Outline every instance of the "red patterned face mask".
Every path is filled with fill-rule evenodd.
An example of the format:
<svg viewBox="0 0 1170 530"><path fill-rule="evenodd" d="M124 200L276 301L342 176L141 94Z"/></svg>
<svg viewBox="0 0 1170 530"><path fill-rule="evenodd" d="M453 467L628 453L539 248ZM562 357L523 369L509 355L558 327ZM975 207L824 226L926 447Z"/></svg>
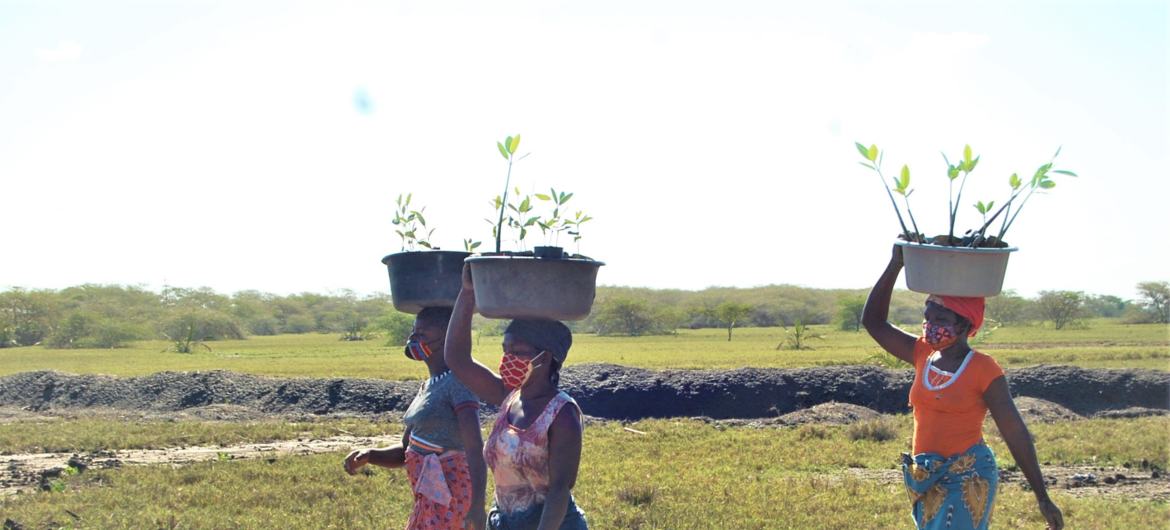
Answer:
<svg viewBox="0 0 1170 530"><path fill-rule="evenodd" d="M505 386L511 389L519 388L527 378L531 361L528 359L509 353L505 353L501 360L499 368L499 373Z"/></svg>
<svg viewBox="0 0 1170 530"><path fill-rule="evenodd" d="M505 353L501 361L499 368L499 373L503 381L504 385L510 389L519 389L528 379L532 370L532 362L541 356L539 355L531 359L527 359L510 353Z"/></svg>
<svg viewBox="0 0 1170 530"><path fill-rule="evenodd" d="M923 337L928 344L937 351L945 349L955 343L958 339L953 326L948 326L933 324L929 322L923 322Z"/></svg>

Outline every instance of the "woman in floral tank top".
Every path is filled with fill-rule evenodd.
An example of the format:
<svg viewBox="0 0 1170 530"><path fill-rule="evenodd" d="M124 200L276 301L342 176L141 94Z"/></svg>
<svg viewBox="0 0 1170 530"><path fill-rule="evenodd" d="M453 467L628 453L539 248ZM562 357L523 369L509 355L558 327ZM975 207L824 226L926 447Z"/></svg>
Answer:
<svg viewBox="0 0 1170 530"><path fill-rule="evenodd" d="M495 503L488 516L488 527L497 530L586 530L587 525L583 512L577 507L571 494L577 476L582 446L581 412L575 401L558 387L560 370L572 343L571 332L564 324L553 320L521 319L512 321L504 332L503 355L498 374L471 358L471 320L475 311L474 288L469 271L465 265L462 289L458 296L448 328L445 353L447 364L455 375L484 402L501 407L499 415L483 450L485 460L495 479Z"/></svg>

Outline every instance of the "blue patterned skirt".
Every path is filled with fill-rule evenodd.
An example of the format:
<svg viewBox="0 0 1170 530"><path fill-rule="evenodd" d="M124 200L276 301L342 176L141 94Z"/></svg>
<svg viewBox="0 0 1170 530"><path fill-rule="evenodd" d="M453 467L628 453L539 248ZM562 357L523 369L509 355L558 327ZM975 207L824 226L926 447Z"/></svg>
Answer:
<svg viewBox="0 0 1170 530"><path fill-rule="evenodd" d="M951 529L956 530L984 530L988 528L998 481L998 471L994 454L988 446L980 442L959 455L947 458L934 453L924 453L912 456L906 452L902 454L904 480L912 505L912 516L917 528L921 530Z"/></svg>

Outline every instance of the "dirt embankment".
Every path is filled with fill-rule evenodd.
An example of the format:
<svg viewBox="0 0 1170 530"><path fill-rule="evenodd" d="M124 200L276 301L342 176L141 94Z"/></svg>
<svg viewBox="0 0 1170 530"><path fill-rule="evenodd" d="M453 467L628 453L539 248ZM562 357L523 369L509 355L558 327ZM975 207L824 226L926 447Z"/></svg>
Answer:
<svg viewBox="0 0 1170 530"><path fill-rule="evenodd" d="M562 387L577 399L586 415L611 419L637 419L651 417L705 416L718 419L775 417L828 402L854 404L883 413L905 412L912 372L867 366L849 366L797 369L742 369L726 371L667 370L655 371L612 365L593 364L567 367L562 375ZM206 372L164 372L146 376L125 378L91 375L69 375L56 372L29 372L0 377L0 405L21 407L30 410L95 407L135 410L174 411L217 404L238 405L266 413L376 413L405 410L420 383L362 379L283 379L220 371ZM1081 415L1138 415L1170 409L1170 372L1131 369L1086 369L1064 366L1040 366L1007 371L1013 394L1053 402Z"/></svg>

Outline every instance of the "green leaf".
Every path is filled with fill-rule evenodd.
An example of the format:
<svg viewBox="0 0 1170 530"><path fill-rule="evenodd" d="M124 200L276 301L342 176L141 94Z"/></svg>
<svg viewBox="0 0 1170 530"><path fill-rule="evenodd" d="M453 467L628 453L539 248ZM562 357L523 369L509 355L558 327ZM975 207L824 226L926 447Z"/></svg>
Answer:
<svg viewBox="0 0 1170 530"><path fill-rule="evenodd" d="M1059 156L1060 153L1062 149L1062 146L1059 146L1052 158L1054 159Z"/></svg>
<svg viewBox="0 0 1170 530"><path fill-rule="evenodd" d="M1013 173L1009 179L1009 183L1012 189L1018 189L1022 182L1017 174Z"/></svg>
<svg viewBox="0 0 1170 530"><path fill-rule="evenodd" d="M470 249L474 250L480 246L481 246L481 242L477 241L475 242L474 242L470 245Z"/></svg>
<svg viewBox="0 0 1170 530"><path fill-rule="evenodd" d="M864 145L859 142L855 142L855 145L858 151L862 156L868 160L870 158L868 149Z"/></svg>
<svg viewBox="0 0 1170 530"><path fill-rule="evenodd" d="M509 159L510 155L502 143L498 142L497 141L497 145L499 150L501 154L505 159Z"/></svg>
<svg viewBox="0 0 1170 530"><path fill-rule="evenodd" d="M876 170L876 169L873 165L863 162L857 162L861 165L872 170Z"/></svg>
<svg viewBox="0 0 1170 530"><path fill-rule="evenodd" d="M981 157L977 156L968 164L968 170L966 171L970 172L974 170L978 163Z"/></svg>
<svg viewBox="0 0 1170 530"><path fill-rule="evenodd" d="M519 238L521 241L524 240L527 234L527 229L522 227L520 230Z"/></svg>
<svg viewBox="0 0 1170 530"><path fill-rule="evenodd" d="M531 204L530 197L525 197L521 203L519 207L519 212L526 212L532 209Z"/></svg>
<svg viewBox="0 0 1170 530"><path fill-rule="evenodd" d="M559 203L561 205L565 204L574 194L574 193L567 193L562 192L561 197Z"/></svg>
<svg viewBox="0 0 1170 530"><path fill-rule="evenodd" d="M508 150L513 153L517 151L520 141L520 135L516 134L515 136L510 138L509 141Z"/></svg>
<svg viewBox="0 0 1170 530"><path fill-rule="evenodd" d="M948 166L948 176L950 180L954 180L959 176L960 172L960 168L957 166Z"/></svg>
<svg viewBox="0 0 1170 530"><path fill-rule="evenodd" d="M899 183L899 187L903 188L907 188L910 183L910 171L908 165L904 165L901 171L901 179Z"/></svg>
<svg viewBox="0 0 1170 530"><path fill-rule="evenodd" d="M510 154L514 154L514 151L510 148L512 141L512 136L507 136L503 143L504 147L509 153Z"/></svg>
<svg viewBox="0 0 1170 530"><path fill-rule="evenodd" d="M1079 176L1075 173L1071 171L1065 170L1054 170L1053 173L1055 173L1074 177L1078 177Z"/></svg>
<svg viewBox="0 0 1170 530"><path fill-rule="evenodd" d="M972 162L972 150L969 144L965 145L963 153L964 163L968 165Z"/></svg>
<svg viewBox="0 0 1170 530"><path fill-rule="evenodd" d="M549 201L553 199L553 198L546 194L538 193L537 192L534 196L539 199L545 201Z"/></svg>
<svg viewBox="0 0 1170 530"><path fill-rule="evenodd" d="M873 143L868 149L866 155L867 159L873 162L877 160L879 153L878 147Z"/></svg>
<svg viewBox="0 0 1170 530"><path fill-rule="evenodd" d="M1049 189L1054 188L1056 184L1054 181L1049 180L1045 180L1041 182L1040 183L1040 187L1043 189Z"/></svg>

